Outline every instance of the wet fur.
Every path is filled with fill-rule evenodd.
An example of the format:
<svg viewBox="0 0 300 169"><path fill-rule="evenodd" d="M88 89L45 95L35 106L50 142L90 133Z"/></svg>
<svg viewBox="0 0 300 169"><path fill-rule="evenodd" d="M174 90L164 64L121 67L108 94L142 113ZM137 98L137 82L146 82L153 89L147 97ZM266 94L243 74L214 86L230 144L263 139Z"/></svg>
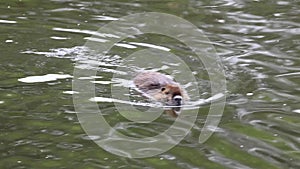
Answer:
<svg viewBox="0 0 300 169"><path fill-rule="evenodd" d="M137 88L148 95L152 97L156 100L164 103L167 105L175 105L180 106L181 104L179 105L175 103L173 98L176 96L182 96L182 103L185 103L183 102L189 99L189 98L185 90L177 83L167 76L158 72L142 72L135 77L133 81Z"/></svg>

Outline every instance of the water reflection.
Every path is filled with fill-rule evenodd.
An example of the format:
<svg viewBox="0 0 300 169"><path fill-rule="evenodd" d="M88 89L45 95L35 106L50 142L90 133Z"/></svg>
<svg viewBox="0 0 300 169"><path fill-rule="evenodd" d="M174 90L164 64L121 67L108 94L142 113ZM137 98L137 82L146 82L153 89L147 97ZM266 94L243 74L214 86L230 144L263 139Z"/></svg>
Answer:
<svg viewBox="0 0 300 169"><path fill-rule="evenodd" d="M246 2L237 0L205 1L173 1L168 2L148 1L125 2L111 1L97 1L53 0L41 3L41 1L26 1L1 3L0 22L3 37L1 41L1 80L0 123L2 136L0 142L1 155L0 168L48 168L66 167L71 168L85 167L96 168L125 168L129 166L133 168L263 168L299 168L299 120L300 107L299 66L299 4L295 1L262 1L258 0ZM183 54L184 58L193 58L184 46L163 38L147 41L150 37L132 37L127 41L116 44L117 52L99 60L89 54L89 50L82 46L86 40L102 42L117 35L97 34L98 27L128 14L144 11L159 11L177 14L192 22L205 32L223 60L226 67L228 88L227 94L229 98L221 125L215 130L215 134L206 144L199 144L197 140L210 102L210 89L209 80L202 65L193 64L203 70L193 72L198 78L198 84L182 83L193 94L192 85L198 85L202 97L195 99L191 109L201 105L195 128L178 146L164 154L152 158L136 160L117 157L105 152L90 141L92 139L100 139L97 135L89 137L84 134L77 121L70 95L77 95L76 91L71 91L72 62L81 61L81 69L98 69L99 75L81 78L95 83L98 92L99 104L104 109L103 114L109 123L129 136L142 137L148 134L155 135L172 124L174 119L164 115L151 125L141 126L126 122L116 111L111 103L110 86L118 84L109 77L114 73L123 75L124 71L116 71L117 67L122 66L120 62L121 57L133 50L154 46ZM153 104L139 98L142 106ZM126 87L124 83L118 82L119 88ZM96 39L90 39L90 35L98 35ZM185 59L192 65L194 60ZM37 77L28 83L32 76ZM170 63L169 68L177 65ZM130 104L138 102L127 102L123 104ZM135 71L139 68L130 67ZM173 75L181 73L174 71ZM169 69L165 67L157 70Z"/></svg>

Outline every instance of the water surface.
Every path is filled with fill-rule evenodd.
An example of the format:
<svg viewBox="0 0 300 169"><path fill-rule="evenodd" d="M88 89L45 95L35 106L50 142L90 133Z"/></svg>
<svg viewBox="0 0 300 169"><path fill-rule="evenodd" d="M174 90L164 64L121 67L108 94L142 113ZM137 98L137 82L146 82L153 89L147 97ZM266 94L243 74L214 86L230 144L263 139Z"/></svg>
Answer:
<svg viewBox="0 0 300 169"><path fill-rule="evenodd" d="M284 1L277 0L271 1L248 1L232 0L210 1L181 0L159 1L152 0L140 1L116 1L40 0L0 1L0 46L1 50L0 63L0 110L0 134L0 168L206 168L279 168L295 169L300 167L299 139L300 115L300 80L299 40L300 28L299 20L300 6L298 0ZM115 46L109 56L95 59L84 46L85 42L95 35L100 27L127 14L146 12L163 12L176 15L191 22L204 32L214 46L224 65L227 81L227 101L222 120L213 136L203 144L199 144L198 138L208 112L209 105L201 106L195 125L187 136L176 146L163 154L143 159L133 159L117 156L105 151L93 142L99 136L87 136L81 127L74 110L72 96L77 94L72 88L73 69L77 60L82 69L98 69L96 77L81 77L96 83L97 97L111 98L110 85L120 84L118 88L126 88L129 77L117 81L112 79L113 75L124 72L120 67L122 58L138 50L152 48L169 49L179 56L194 70L197 84L189 84L189 79L181 79L188 92L193 95L193 88L197 85L200 92L199 98L195 98L194 101L211 97L209 79L205 68L201 63L193 61L194 54L182 44L171 38L155 35L133 36ZM153 136L167 129L174 122L174 118L164 114L152 123L146 124L131 123L119 114L112 103L102 98L98 103L103 115L110 124L124 134L133 137ZM156 70L164 70L175 76L180 75L173 63L161 68L151 66ZM132 66L127 69L133 72L141 68ZM138 94L133 91L132 95L139 99ZM100 42L108 37L96 39Z"/></svg>

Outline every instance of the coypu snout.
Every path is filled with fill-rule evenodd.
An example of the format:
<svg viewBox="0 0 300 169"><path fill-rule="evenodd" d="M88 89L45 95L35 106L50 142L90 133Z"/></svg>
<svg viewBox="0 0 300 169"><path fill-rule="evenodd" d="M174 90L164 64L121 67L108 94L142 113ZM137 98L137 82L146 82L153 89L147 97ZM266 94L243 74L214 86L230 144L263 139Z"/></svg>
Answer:
<svg viewBox="0 0 300 169"><path fill-rule="evenodd" d="M176 106L181 106L182 104L183 97L179 95L177 95L173 97L173 102L174 102Z"/></svg>

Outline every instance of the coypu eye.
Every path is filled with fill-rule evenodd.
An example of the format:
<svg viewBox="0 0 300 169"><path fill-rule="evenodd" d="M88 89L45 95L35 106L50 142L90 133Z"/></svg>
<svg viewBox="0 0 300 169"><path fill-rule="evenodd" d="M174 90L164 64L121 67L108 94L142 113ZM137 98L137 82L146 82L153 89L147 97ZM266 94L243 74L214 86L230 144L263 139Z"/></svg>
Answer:
<svg viewBox="0 0 300 169"><path fill-rule="evenodd" d="M161 88L161 91L163 91L167 88Z"/></svg>
<svg viewBox="0 0 300 169"><path fill-rule="evenodd" d="M167 95L170 93L168 92L164 93Z"/></svg>

